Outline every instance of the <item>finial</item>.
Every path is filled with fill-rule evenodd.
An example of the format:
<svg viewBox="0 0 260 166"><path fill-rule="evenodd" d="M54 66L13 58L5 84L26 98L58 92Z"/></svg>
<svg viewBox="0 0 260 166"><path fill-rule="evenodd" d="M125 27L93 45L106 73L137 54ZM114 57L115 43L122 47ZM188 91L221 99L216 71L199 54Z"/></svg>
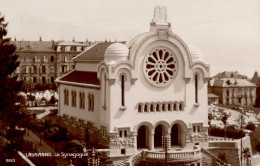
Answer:
<svg viewBox="0 0 260 166"><path fill-rule="evenodd" d="M42 40L41 36L39 39L40 43Z"/></svg>
<svg viewBox="0 0 260 166"><path fill-rule="evenodd" d="M167 8L165 7L156 6L155 8L154 6L154 16L152 20L152 22L155 22L157 24L164 25L168 25L167 16Z"/></svg>
<svg viewBox="0 0 260 166"><path fill-rule="evenodd" d="M75 38L73 36L72 42L75 42Z"/></svg>

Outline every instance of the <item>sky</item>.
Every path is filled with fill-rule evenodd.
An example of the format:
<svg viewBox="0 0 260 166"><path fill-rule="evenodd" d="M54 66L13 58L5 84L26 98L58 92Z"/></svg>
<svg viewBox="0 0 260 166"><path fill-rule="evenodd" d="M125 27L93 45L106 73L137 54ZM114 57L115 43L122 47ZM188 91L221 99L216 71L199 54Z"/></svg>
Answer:
<svg viewBox="0 0 260 166"><path fill-rule="evenodd" d="M205 61L210 64L211 76L224 71L237 71L251 78L256 70L260 74L260 0L72 0L0 0L0 9L1 15L4 15L8 25L8 36L13 39L26 41L31 40L37 41L41 37L43 41L58 40L64 40L71 41L74 37L76 41L99 41L107 39L113 41L126 41L141 33L149 31L150 22L153 16L153 8L158 5L167 7L168 20L172 25L172 31L187 43L191 43L197 46L201 49Z"/></svg>

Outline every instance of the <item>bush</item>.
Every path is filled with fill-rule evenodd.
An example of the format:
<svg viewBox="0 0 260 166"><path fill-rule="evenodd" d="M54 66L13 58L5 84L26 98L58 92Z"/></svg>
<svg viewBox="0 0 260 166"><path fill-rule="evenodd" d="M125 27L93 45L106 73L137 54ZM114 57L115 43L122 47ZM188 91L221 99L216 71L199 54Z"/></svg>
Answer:
<svg viewBox="0 0 260 166"><path fill-rule="evenodd" d="M255 131L256 127L252 122L249 122L246 126L247 131L248 130Z"/></svg>
<svg viewBox="0 0 260 166"><path fill-rule="evenodd" d="M58 113L58 109L51 109L50 112L51 112L50 115L53 116L57 115Z"/></svg>
<svg viewBox="0 0 260 166"><path fill-rule="evenodd" d="M255 151L256 149L259 153L260 151L260 142L255 146Z"/></svg>
<svg viewBox="0 0 260 166"><path fill-rule="evenodd" d="M227 127L226 128L226 135L228 138L232 138L237 139L242 137L240 136L244 137L245 135L244 131L242 131L239 129L238 129L234 126L229 126ZM213 136L224 137L225 135L225 129L214 126L210 126L209 131L209 135Z"/></svg>

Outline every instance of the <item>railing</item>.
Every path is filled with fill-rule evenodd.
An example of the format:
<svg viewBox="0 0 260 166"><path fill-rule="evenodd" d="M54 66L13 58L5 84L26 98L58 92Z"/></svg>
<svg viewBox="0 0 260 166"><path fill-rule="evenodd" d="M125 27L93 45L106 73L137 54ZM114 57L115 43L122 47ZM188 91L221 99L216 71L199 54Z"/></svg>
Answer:
<svg viewBox="0 0 260 166"><path fill-rule="evenodd" d="M133 166L137 165L142 161L143 157L143 153L147 153L145 151L142 151L138 152L138 153L131 156L126 162L126 166Z"/></svg>
<svg viewBox="0 0 260 166"><path fill-rule="evenodd" d="M171 161L172 160L186 159L190 159L197 156L201 154L201 150L200 147L194 146L194 149L190 149L178 151L169 151L167 155L167 160ZM165 152L152 152L148 151L147 153L146 151L146 157L144 157L148 160L165 160Z"/></svg>
<svg viewBox="0 0 260 166"><path fill-rule="evenodd" d="M201 148L201 151L205 154L212 158L215 162L216 165L221 166L229 166L231 165L227 164L214 155L214 154L207 150L203 148Z"/></svg>

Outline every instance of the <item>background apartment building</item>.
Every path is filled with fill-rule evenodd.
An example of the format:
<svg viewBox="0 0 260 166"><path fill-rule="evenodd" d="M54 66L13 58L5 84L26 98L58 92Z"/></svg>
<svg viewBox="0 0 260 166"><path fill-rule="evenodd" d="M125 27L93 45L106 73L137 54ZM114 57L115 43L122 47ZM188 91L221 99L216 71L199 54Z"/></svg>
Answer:
<svg viewBox="0 0 260 166"><path fill-rule="evenodd" d="M56 41L58 42L52 41L42 41L40 37L40 41L13 41L17 48L16 53L19 57L20 64L16 71L17 74L19 74L19 79L24 81L27 88L33 87L37 84L52 84L56 78L61 76L74 68L72 60L73 57L86 50L86 48L95 43L91 42L76 42L73 40L72 42Z"/></svg>

